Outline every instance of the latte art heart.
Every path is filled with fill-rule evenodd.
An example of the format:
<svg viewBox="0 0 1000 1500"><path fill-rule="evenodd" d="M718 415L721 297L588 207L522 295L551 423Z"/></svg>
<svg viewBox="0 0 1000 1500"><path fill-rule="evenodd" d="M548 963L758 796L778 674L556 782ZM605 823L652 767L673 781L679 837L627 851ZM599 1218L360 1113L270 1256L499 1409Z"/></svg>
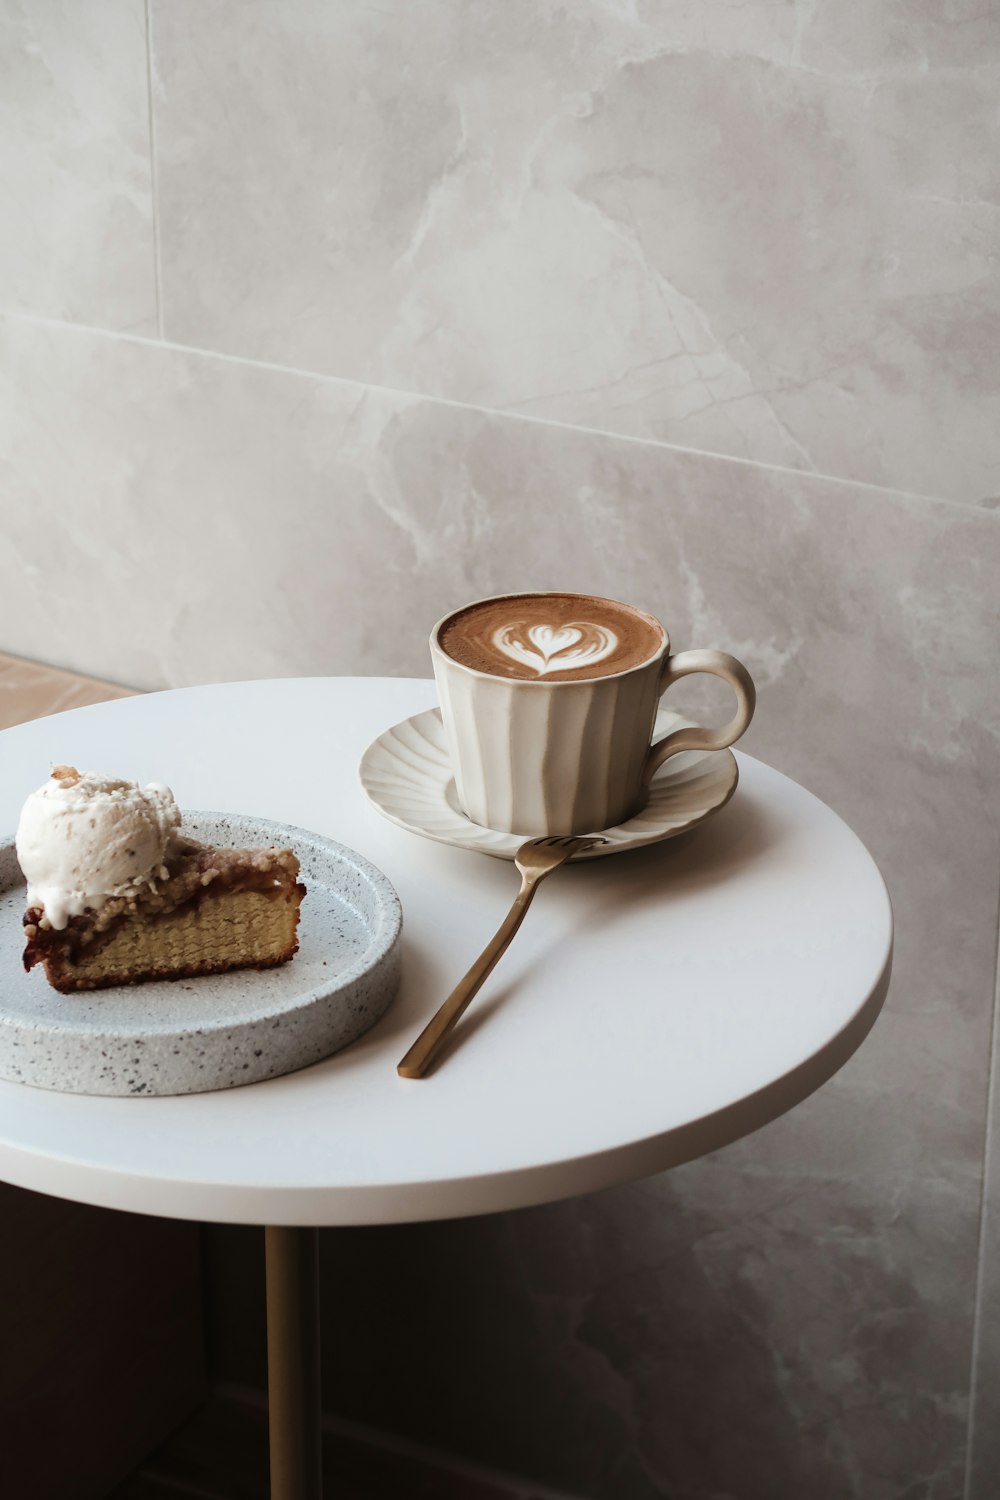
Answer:
<svg viewBox="0 0 1000 1500"><path fill-rule="evenodd" d="M542 676L551 671L567 671L597 663L612 654L618 646L618 638L613 630L588 622L576 622L559 626L536 624L525 628L514 623L496 630L492 636L493 645L512 660Z"/></svg>
<svg viewBox="0 0 1000 1500"><path fill-rule="evenodd" d="M465 606L443 620L431 644L437 661L437 652L474 672L505 679L539 682L544 685L616 676L639 667L665 651L667 644L664 629L645 613L614 600L581 594L549 592L537 594L502 595Z"/></svg>

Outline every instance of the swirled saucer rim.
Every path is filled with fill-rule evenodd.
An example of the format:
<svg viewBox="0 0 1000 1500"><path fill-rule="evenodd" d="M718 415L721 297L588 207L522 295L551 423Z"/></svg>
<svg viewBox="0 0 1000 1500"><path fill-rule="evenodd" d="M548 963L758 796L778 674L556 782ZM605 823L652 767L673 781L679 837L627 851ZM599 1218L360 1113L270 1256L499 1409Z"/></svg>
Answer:
<svg viewBox="0 0 1000 1500"><path fill-rule="evenodd" d="M404 719L381 734L367 747L358 764L358 778L366 798L385 817L401 829L444 844L512 861L525 836L487 828L472 822L459 806L439 709L435 706ZM667 760L654 775L649 802L638 815L613 828L595 830L606 842L574 857L579 860L605 857L660 842L693 828L726 805L738 787L739 770L735 755L728 751L685 751ZM656 717L654 740L677 728L689 726L692 722L669 710L661 709Z"/></svg>

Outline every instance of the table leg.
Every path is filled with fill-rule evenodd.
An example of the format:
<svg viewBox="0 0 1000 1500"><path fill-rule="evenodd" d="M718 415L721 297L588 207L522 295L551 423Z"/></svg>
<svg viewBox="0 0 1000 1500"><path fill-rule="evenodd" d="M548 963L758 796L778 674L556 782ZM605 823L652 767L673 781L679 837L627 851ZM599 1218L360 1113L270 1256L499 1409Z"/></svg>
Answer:
<svg viewBox="0 0 1000 1500"><path fill-rule="evenodd" d="M266 1226L265 1231L271 1500L322 1500L318 1229Z"/></svg>

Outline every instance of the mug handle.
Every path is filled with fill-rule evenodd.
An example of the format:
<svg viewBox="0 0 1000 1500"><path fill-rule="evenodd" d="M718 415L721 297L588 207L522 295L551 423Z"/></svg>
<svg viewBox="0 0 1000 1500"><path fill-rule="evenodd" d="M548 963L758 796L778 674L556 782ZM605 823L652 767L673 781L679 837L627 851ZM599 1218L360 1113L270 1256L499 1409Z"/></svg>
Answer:
<svg viewBox="0 0 1000 1500"><path fill-rule="evenodd" d="M728 723L716 729L694 726L678 729L652 745L646 759L643 775L644 784L648 784L656 770L671 756L686 750L720 750L728 747L741 737L752 720L756 699L755 685L745 666L730 654L714 649L694 649L667 656L663 665L659 690L661 696L679 678L694 673L709 673L720 677L731 686L737 698L737 713Z"/></svg>

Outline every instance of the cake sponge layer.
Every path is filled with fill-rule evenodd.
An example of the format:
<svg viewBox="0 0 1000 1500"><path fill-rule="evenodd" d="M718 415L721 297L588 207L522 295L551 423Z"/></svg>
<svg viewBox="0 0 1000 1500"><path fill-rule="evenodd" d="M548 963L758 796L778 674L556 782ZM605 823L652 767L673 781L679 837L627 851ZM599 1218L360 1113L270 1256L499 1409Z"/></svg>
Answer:
<svg viewBox="0 0 1000 1500"><path fill-rule="evenodd" d="M265 968L285 963L296 952L301 885L275 891L235 890L207 891L199 898L151 920L148 916L125 917L91 953L85 946L73 957L57 949L48 949L43 960L47 979L52 986L64 993L160 979L192 977L246 967Z"/></svg>

